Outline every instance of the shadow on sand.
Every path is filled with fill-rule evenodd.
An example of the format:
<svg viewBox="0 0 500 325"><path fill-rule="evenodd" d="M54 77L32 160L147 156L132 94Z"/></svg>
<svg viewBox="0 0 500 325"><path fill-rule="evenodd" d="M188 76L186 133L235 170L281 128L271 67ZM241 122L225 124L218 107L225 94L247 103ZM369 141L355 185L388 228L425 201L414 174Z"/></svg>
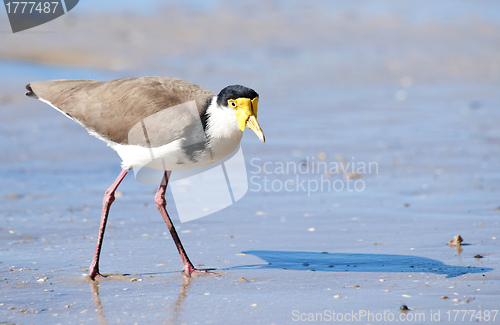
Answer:
<svg viewBox="0 0 500 325"><path fill-rule="evenodd" d="M416 272L440 274L446 275L449 278L471 273L484 273L494 269L483 267L459 266L447 265L439 261L423 257L404 255L374 254L359 254L315 252L274 251L267 250L257 250L253 251L247 251L242 253L257 256L269 264L247 265L230 268L233 269L248 268L267 269L309 270L335 272Z"/></svg>

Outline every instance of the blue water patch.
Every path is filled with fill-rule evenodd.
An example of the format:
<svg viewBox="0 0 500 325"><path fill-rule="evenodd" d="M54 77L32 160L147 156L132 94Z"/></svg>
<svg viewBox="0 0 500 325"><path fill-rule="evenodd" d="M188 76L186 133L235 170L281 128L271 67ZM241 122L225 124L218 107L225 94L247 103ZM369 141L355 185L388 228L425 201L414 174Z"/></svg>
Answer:
<svg viewBox="0 0 500 325"><path fill-rule="evenodd" d="M52 80L63 79L97 79L108 80L113 74L114 72L102 70L83 67L76 67L52 65L47 64L16 60L0 60L0 70L4 79L7 75L9 79L9 83L20 81Z"/></svg>

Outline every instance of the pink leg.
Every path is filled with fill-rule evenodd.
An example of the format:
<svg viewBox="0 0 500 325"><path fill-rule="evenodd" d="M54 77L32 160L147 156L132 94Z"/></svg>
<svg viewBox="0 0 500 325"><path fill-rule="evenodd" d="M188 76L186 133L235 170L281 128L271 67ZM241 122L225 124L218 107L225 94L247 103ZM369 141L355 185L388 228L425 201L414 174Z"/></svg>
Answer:
<svg viewBox="0 0 500 325"><path fill-rule="evenodd" d="M155 196L155 202L159 211L167 225L167 226L174 241L183 263L183 270L184 274L190 277L192 273L197 272L204 273L208 273L203 270L199 270L195 269L193 265L189 259L184 249L180 239L170 218L166 209L166 205L165 194L168 183L168 181L171 172L166 171L163 178L162 183L159 188Z"/></svg>
<svg viewBox="0 0 500 325"><path fill-rule="evenodd" d="M104 195L100 226L99 231L97 242L93 259L89 269L90 271L90 277L93 281L96 276L102 276L99 272L99 260L103 239L108 216L110 207L115 198L114 194L117 188L123 179L128 173L129 169L123 169L118 176L114 182L106 191Z"/></svg>

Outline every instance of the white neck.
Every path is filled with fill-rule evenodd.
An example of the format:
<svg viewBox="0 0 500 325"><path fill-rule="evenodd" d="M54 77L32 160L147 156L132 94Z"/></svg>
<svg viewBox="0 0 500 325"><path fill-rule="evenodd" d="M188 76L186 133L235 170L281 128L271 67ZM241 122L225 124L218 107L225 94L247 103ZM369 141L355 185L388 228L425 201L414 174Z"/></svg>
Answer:
<svg viewBox="0 0 500 325"><path fill-rule="evenodd" d="M234 151L241 140L243 132L239 128L235 112L233 109L221 107L217 105L217 96L214 96L211 101L207 109L208 118L207 119L206 133L209 140L209 146L215 159L221 159Z"/></svg>

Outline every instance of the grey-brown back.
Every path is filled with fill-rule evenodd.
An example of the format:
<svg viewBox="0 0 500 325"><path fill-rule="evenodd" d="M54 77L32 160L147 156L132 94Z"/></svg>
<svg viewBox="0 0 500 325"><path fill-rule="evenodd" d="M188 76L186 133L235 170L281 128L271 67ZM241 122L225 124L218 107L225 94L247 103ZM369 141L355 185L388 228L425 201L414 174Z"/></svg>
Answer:
<svg viewBox="0 0 500 325"><path fill-rule="evenodd" d="M27 85L27 89L31 91L40 99L47 101L52 105L68 115L90 130L98 134L102 137L121 144L131 144L147 146L156 146L167 143L180 137L186 127L200 121L193 121L193 114L179 115L179 111L184 106L179 105L194 101L198 110L199 118L205 114L206 104L209 99L216 95L212 92L192 83L180 79L161 77L143 77L122 79L105 82L85 79L79 80L64 80L33 82ZM130 138L129 133L134 127L141 124L146 118L172 107L178 108L171 110L173 114L157 114L161 117L148 125L148 145L142 142L143 137Z"/></svg>

